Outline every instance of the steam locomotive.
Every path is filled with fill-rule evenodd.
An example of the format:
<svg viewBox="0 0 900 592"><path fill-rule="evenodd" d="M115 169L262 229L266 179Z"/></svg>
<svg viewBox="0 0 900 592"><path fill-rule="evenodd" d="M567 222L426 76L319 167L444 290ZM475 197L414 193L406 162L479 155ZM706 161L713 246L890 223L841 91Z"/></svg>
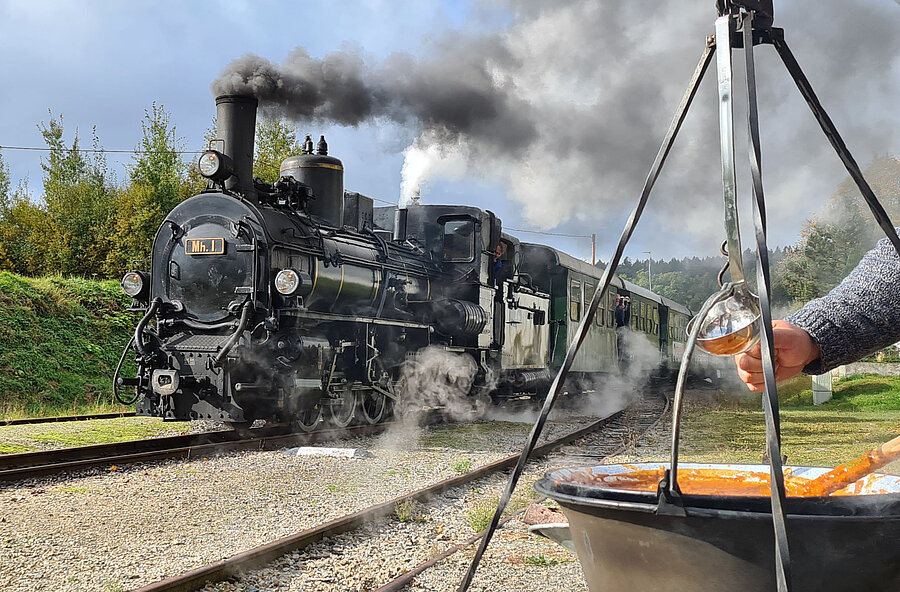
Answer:
<svg viewBox="0 0 900 592"><path fill-rule="evenodd" d="M206 189L175 207L160 225L152 247L150 272L132 271L123 276L122 287L142 315L130 344L138 364L134 377L115 376L116 388L133 387L138 414L173 420L211 418L241 426L258 419L289 422L310 431L324 419L332 424L377 423L417 394L404 387L404 369L434 348L464 358L473 369L470 394L499 401L525 393L540 394L549 384L600 278L601 270L547 246L525 243L502 231L501 221L491 212L473 207L411 204L408 208L375 207L372 198L344 190L342 161L329 155L324 136L314 150L308 136L301 153L283 161L280 181L268 185L252 178L257 99L246 96L217 97L217 139L198 161L201 174L209 181ZM617 371L622 356L613 313L618 295L631 297L629 331L658 353L662 365L677 363L689 309L616 277L572 369L574 376Z"/></svg>

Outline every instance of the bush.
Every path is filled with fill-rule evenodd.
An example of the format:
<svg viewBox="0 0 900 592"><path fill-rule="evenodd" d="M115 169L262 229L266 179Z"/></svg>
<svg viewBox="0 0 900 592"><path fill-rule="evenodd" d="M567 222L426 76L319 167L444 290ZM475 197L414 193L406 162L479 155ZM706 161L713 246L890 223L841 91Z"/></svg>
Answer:
<svg viewBox="0 0 900 592"><path fill-rule="evenodd" d="M119 358L137 321L136 315L125 310L130 302L116 282L59 277L28 278L0 271L0 416L36 415L71 412L112 404L112 376Z"/></svg>

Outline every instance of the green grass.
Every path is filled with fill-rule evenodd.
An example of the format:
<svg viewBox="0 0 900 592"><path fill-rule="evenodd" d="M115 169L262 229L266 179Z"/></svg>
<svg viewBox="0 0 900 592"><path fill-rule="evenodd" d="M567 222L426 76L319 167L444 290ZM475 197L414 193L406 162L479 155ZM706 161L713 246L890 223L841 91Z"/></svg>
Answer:
<svg viewBox="0 0 900 592"><path fill-rule="evenodd" d="M68 487L60 487L53 490L55 491L65 493L87 493L91 491L88 487L74 487L70 486Z"/></svg>
<svg viewBox="0 0 900 592"><path fill-rule="evenodd" d="M472 463L470 459L464 459L455 461L451 464L451 468L458 473L464 473L468 472L471 468Z"/></svg>
<svg viewBox="0 0 900 592"><path fill-rule="evenodd" d="M120 406L113 404L111 381L114 368L137 320L136 314L124 311L130 302L115 281L98 281L60 277L28 278L0 271L0 417L5 418L121 410Z"/></svg>
<svg viewBox="0 0 900 592"><path fill-rule="evenodd" d="M44 448L41 444L51 444L55 447L69 447L108 443L150 438L181 428L187 429L188 423L167 423L157 418L119 418L114 419L19 426L0 427L0 454L22 452Z"/></svg>
<svg viewBox="0 0 900 592"><path fill-rule="evenodd" d="M405 500L395 504L394 515L399 522L406 523L419 523L426 522L428 518L425 508L421 503L415 500Z"/></svg>
<svg viewBox="0 0 900 592"><path fill-rule="evenodd" d="M467 522L474 532L480 532L489 526L499 502L499 497L489 496L484 496L476 499L468 506L466 513ZM527 507L537 499L538 495L533 486L535 479L530 482L523 482L512 496L501 516L505 517Z"/></svg>
<svg viewBox="0 0 900 592"><path fill-rule="evenodd" d="M34 451L38 449L37 447L33 447L17 444L8 443L0 442L0 454L10 454Z"/></svg>
<svg viewBox="0 0 900 592"><path fill-rule="evenodd" d="M420 443L423 447L467 449L492 449L496 447L492 437L499 431L508 434L519 434L523 437L527 435L531 427L529 424L524 424L508 422L487 422L483 423L464 424L445 426L431 430L421 438Z"/></svg>
<svg viewBox="0 0 900 592"><path fill-rule="evenodd" d="M847 461L900 434L900 377L850 376L835 383L833 399L820 406L812 406L812 394L800 378L779 388L782 446L790 464L821 466L833 466ZM719 398L708 408L685 413L681 436L682 459L689 462L742 462L759 463L765 446L765 425L760 396L748 396L737 399ZM885 472L900 472L900 463L893 463L885 468Z"/></svg>
<svg viewBox="0 0 900 592"><path fill-rule="evenodd" d="M542 553L541 554L532 556L527 556L523 559L523 563L527 565L546 567L556 565L562 563L566 563L574 561L574 558L570 557L563 557L547 556Z"/></svg>

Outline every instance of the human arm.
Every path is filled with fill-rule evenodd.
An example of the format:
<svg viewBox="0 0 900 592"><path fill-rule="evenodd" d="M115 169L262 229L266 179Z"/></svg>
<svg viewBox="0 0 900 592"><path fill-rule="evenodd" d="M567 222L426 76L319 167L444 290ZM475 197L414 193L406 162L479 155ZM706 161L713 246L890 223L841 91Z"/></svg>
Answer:
<svg viewBox="0 0 900 592"><path fill-rule="evenodd" d="M859 264L841 283L825 296L811 301L783 321L773 321L774 346L776 359L776 381L786 380L803 371L809 374L821 374L841 365L854 361L900 340L900 259L888 239L883 239L865 255ZM763 388L762 364L759 344L750 351L735 357L739 375L752 391L760 392Z"/></svg>
<svg viewBox="0 0 900 592"><path fill-rule="evenodd" d="M803 369L807 374L821 374L841 365L855 361L900 340L900 260L892 244L886 239L881 239L876 246L866 254L857 266L841 283L825 296L811 301L798 311L786 317L786 321L806 331L819 348L820 356Z"/></svg>

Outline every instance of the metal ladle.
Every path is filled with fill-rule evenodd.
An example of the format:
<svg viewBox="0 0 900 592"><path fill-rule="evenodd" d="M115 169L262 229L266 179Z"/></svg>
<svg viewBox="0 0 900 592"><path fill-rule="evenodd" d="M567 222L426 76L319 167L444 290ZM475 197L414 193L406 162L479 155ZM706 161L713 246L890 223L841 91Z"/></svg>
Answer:
<svg viewBox="0 0 900 592"><path fill-rule="evenodd" d="M701 322L696 344L708 353L716 355L733 355L748 350L759 341L760 328L759 324L760 312L758 297L750 292L744 277L738 215L734 147L730 27L734 25L729 17L716 20L716 42L719 103L719 122L726 238L729 271L732 281L722 285L720 290L706 301L710 307L702 319L694 318L688 326L689 333L694 323Z"/></svg>

